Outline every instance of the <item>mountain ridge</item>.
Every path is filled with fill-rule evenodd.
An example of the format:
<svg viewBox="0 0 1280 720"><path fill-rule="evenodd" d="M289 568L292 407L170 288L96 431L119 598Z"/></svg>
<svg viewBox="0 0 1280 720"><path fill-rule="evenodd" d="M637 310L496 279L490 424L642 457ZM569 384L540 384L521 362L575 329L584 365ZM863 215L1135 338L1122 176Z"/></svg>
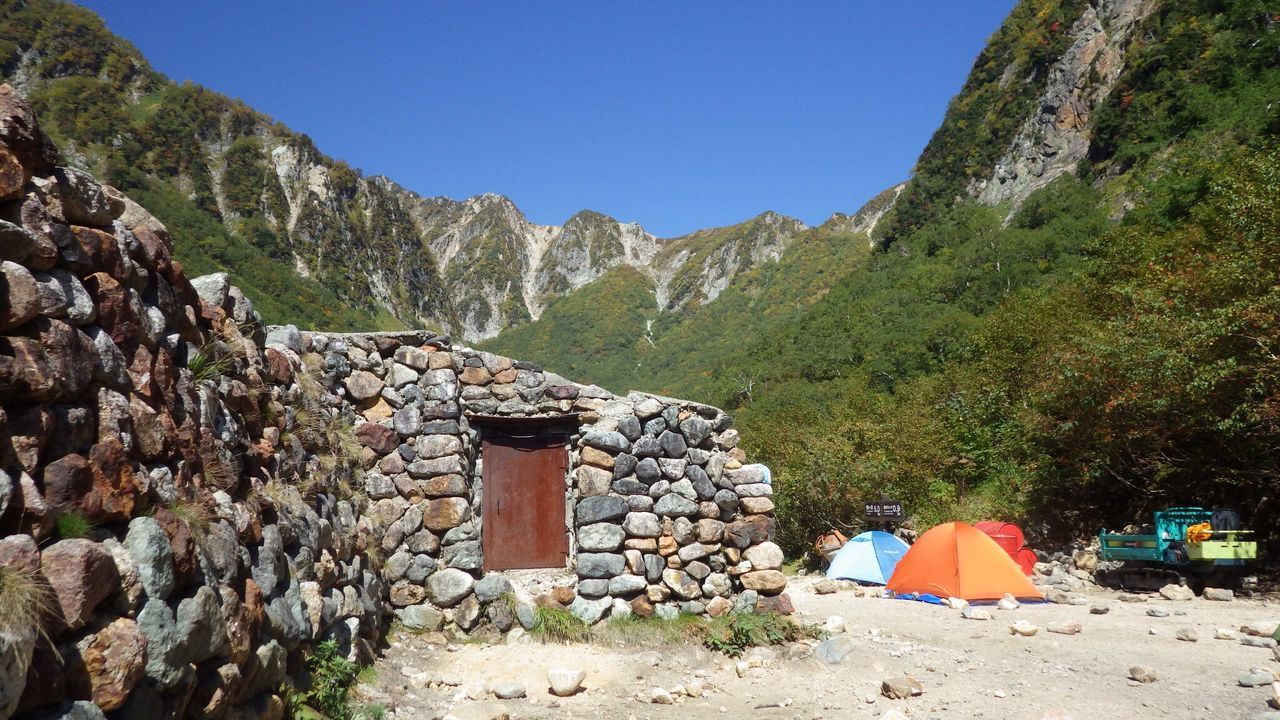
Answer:
<svg viewBox="0 0 1280 720"><path fill-rule="evenodd" d="M411 191L385 175L363 176L356 168L323 154L308 137L236 100L189 82L178 85L153 68L133 45L109 32L95 13L59 0L8 0L0 4L0 76L30 98L73 164L98 173L128 192L144 187L169 196L159 207L187 204L225 227L225 244L236 244L243 250L233 258L216 247L194 247L189 235L205 230L179 225L177 254L203 272L226 269L254 300L280 295L279 288L312 287L308 302L284 303L293 313L269 320L324 326L335 316L313 312L307 305L345 303L362 322L342 320L343 326L429 325L477 342L540 316L548 303L585 285L621 263L646 269L661 249L689 237L658 239L637 223L625 223L587 208L554 225L533 224L509 198L490 192L459 200ZM762 254L720 252L713 263L715 276L702 281L693 270L681 273L681 287L691 295L713 298L732 275L758 261ZM788 241L786 228L756 239L773 254ZM681 262L668 261L654 279L660 286L684 269ZM168 222L191 214L174 212Z"/></svg>

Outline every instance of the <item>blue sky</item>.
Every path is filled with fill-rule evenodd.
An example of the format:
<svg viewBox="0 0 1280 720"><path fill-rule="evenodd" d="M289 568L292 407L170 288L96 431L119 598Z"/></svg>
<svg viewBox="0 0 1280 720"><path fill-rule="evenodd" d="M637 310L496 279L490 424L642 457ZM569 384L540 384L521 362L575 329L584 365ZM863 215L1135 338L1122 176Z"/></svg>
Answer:
<svg viewBox="0 0 1280 720"><path fill-rule="evenodd" d="M906 176L984 44L1013 5L1013 0L773 3L755 2L279 2L155 3L132 0L88 0L82 3L104 16L110 28L139 47L156 68L178 81L191 80L244 101L314 139L321 150L372 174L382 174L419 193L460 198L489 191L508 195L535 222L555 224L584 207L634 222L663 237L736 222L770 209L818 224L834 211L851 212L878 192Z"/></svg>

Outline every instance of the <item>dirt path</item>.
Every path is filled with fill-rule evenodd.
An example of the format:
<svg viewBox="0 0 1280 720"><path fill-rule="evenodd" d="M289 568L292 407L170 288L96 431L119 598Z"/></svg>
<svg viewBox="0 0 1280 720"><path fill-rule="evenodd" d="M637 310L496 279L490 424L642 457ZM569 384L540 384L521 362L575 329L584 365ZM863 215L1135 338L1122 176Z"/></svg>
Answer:
<svg viewBox="0 0 1280 720"><path fill-rule="evenodd" d="M399 718L466 717L496 717L494 704L501 704L512 718L701 718L726 717L797 718L880 718L893 708L912 718L1009 718L1014 720L1175 717L1180 720L1266 717L1270 687L1240 688L1236 679L1256 667L1280 671L1270 649L1243 646L1238 640L1214 640L1215 629L1280 620L1280 604L1258 600L1168 602L1156 596L1144 603L1122 603L1113 592L1094 592L1090 604L1110 606L1108 614L1091 614L1089 605L1027 605L1007 612L992 607L993 621L964 620L957 611L917 603L860 597L850 591L817 596L811 579L798 578L789 589L801 621L821 623L834 614L844 619L853 650L840 664L826 665L799 646L768 648L749 653L751 667L740 677L734 660L696 646L629 647L546 645L526 639L512 644L432 646L421 636L399 636L377 665L377 680L359 690L368 701L382 703ZM556 698L547 691L547 672L556 666L586 670L585 690L571 698ZM882 679L906 674L919 679L925 693L905 700L891 700L879 694ZM700 687L702 697L677 697L674 706L649 703L653 688ZM518 682L528 690L525 698L496 701L488 690L503 682ZM1022 618L1042 628L1033 638L1010 635L1009 623ZM1138 685L1126 677L1134 664L1154 669L1157 681ZM1075 622L1083 627L1077 636L1048 633L1049 624ZM1177 640L1177 630L1192 628L1199 642ZM1169 612L1167 618L1147 615L1152 607Z"/></svg>

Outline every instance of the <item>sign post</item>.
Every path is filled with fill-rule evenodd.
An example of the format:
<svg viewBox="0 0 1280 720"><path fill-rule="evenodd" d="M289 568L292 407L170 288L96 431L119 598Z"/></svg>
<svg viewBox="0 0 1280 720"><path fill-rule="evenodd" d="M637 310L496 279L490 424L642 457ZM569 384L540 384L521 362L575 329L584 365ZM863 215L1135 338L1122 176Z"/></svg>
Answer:
<svg viewBox="0 0 1280 720"><path fill-rule="evenodd" d="M866 520L876 523L880 523L886 532L891 532L894 525L902 521L904 516L902 504L895 500L890 499L887 495L882 493L878 501L864 503L864 516Z"/></svg>

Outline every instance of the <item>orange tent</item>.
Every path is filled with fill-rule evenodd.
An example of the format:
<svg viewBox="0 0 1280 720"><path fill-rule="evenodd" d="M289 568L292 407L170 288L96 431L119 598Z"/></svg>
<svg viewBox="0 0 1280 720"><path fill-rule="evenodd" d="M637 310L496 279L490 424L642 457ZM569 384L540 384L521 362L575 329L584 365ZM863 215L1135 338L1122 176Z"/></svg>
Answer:
<svg viewBox="0 0 1280 720"><path fill-rule="evenodd" d="M1037 590L1007 553L991 538L973 526L958 521L937 526L924 533L901 559L887 585L888 589L898 594L927 593L943 597L957 597L969 600L995 600L1007 593L1020 598L1044 598L1043 594Z"/></svg>

